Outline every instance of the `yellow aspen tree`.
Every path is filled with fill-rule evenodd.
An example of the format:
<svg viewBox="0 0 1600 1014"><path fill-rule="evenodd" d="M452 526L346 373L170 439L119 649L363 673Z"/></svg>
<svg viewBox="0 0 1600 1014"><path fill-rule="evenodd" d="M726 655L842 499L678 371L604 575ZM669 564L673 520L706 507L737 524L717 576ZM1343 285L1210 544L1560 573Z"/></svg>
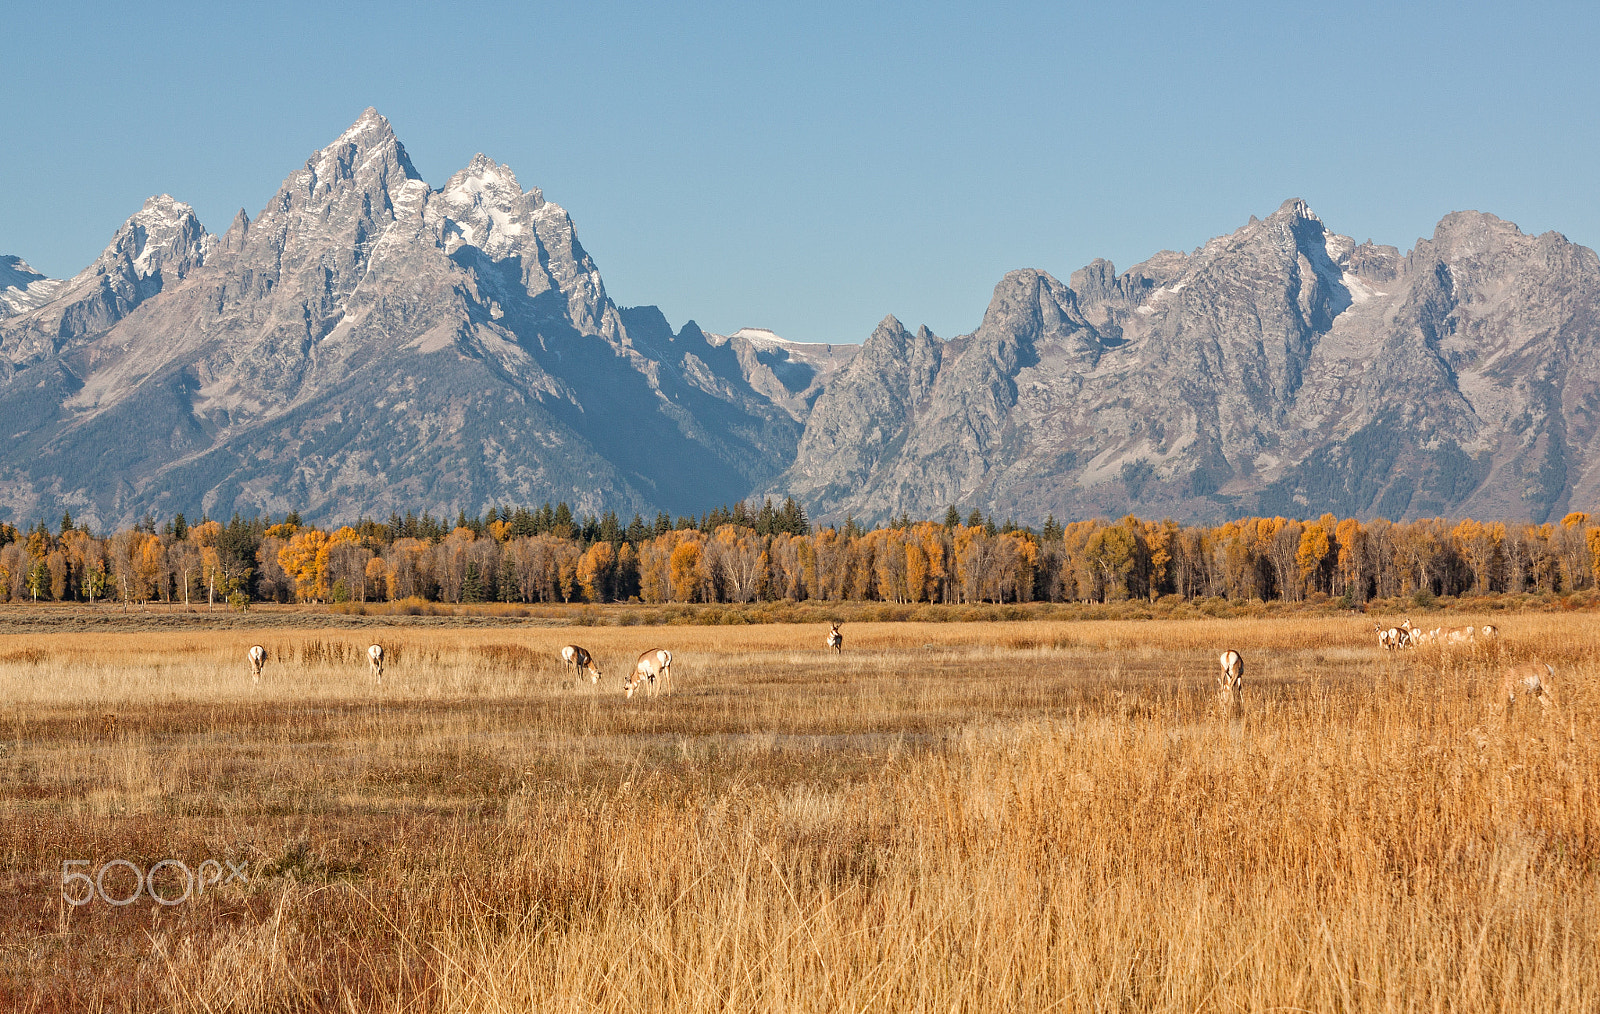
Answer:
<svg viewBox="0 0 1600 1014"><path fill-rule="evenodd" d="M1586 529L1585 534L1591 560L1592 578L1596 583L1600 585L1600 527L1591 527Z"/></svg>
<svg viewBox="0 0 1600 1014"><path fill-rule="evenodd" d="M1357 519L1349 518L1339 522L1335 530L1337 549L1337 567L1342 593L1354 596L1362 580L1362 564L1365 548L1365 532Z"/></svg>
<svg viewBox="0 0 1600 1014"><path fill-rule="evenodd" d="M910 603L921 603L927 595L928 588L929 568L928 557L919 539L914 538L907 541L904 548L905 556L905 585L907 598Z"/></svg>
<svg viewBox="0 0 1600 1014"><path fill-rule="evenodd" d="M701 564L704 551L697 540L685 540L672 550L669 568L672 600L680 602L693 602L701 593Z"/></svg>
<svg viewBox="0 0 1600 1014"><path fill-rule="evenodd" d="M328 534L318 529L312 528L299 530L279 552L279 563L285 572L295 583L296 598L302 602L320 601L326 594L325 575L319 567L319 559L325 563L326 557L322 552L329 540Z"/></svg>
<svg viewBox="0 0 1600 1014"><path fill-rule="evenodd" d="M394 583L393 570L382 557L375 556L367 562L365 570L366 577L365 596L372 598L394 599Z"/></svg>
<svg viewBox="0 0 1600 1014"><path fill-rule="evenodd" d="M606 600L613 570L616 563L616 552L610 542L597 542L581 555L577 565L576 576L586 601L601 602Z"/></svg>
<svg viewBox="0 0 1600 1014"><path fill-rule="evenodd" d="M1314 521L1306 524L1301 534L1295 557L1295 563L1301 585L1314 590L1319 590L1320 579L1325 565L1333 553L1333 541L1329 527L1322 521Z"/></svg>
<svg viewBox="0 0 1600 1014"><path fill-rule="evenodd" d="M926 559L927 572L924 581L924 598L930 602L938 602L945 598L945 587L948 574L946 547L946 534L943 526L932 522L921 522L912 528L917 543Z"/></svg>

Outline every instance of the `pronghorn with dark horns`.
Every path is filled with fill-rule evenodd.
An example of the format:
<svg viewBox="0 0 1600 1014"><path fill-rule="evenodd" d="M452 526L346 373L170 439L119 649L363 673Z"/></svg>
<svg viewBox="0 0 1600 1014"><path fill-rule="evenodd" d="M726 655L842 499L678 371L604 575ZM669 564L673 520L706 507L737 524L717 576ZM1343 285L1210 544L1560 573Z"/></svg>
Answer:
<svg viewBox="0 0 1600 1014"><path fill-rule="evenodd" d="M248 652L248 656L252 671L253 683L259 683L262 670L267 658L266 648L260 645L253 645Z"/></svg>
<svg viewBox="0 0 1600 1014"><path fill-rule="evenodd" d="M575 684L584 672L589 672L591 684L597 684L603 674L594 664L591 654L580 646L569 644L561 648L560 653L564 665L573 668Z"/></svg>
<svg viewBox="0 0 1600 1014"><path fill-rule="evenodd" d="M663 689L670 689L672 655L667 649L658 649L644 652L637 661L635 669L625 686L625 696L630 698L641 682L647 681L653 690L659 676Z"/></svg>
<svg viewBox="0 0 1600 1014"><path fill-rule="evenodd" d="M836 654L842 654L842 644L843 640L839 623L833 623L826 640L827 647L835 651Z"/></svg>

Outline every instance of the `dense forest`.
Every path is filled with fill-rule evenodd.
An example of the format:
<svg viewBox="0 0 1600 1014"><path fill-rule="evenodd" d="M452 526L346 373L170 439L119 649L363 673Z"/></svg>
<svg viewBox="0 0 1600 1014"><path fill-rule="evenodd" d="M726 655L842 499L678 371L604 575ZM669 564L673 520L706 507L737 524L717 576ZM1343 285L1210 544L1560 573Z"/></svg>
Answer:
<svg viewBox="0 0 1600 1014"><path fill-rule="evenodd" d="M698 518L576 517L567 505L491 510L483 517L458 516L452 524L429 515L368 519L330 531L302 524L298 515L190 523L180 514L159 527L153 516L131 529L98 536L64 516L57 531L40 522L25 530L0 524L0 597L7 601L162 602L330 602L420 599L447 602L730 602L824 600L951 603L1113 600L1164 596L1299 600L1320 595L1343 598L1353 606L1373 597L1576 591L1594 587L1600 568L1600 530L1585 513L1570 513L1558 524L1481 523L1476 521L1246 518L1211 527L1127 518L1058 523L1051 517L1040 531L950 509L941 521L900 520L884 528L813 527L793 498L778 507L770 500L715 509Z"/></svg>

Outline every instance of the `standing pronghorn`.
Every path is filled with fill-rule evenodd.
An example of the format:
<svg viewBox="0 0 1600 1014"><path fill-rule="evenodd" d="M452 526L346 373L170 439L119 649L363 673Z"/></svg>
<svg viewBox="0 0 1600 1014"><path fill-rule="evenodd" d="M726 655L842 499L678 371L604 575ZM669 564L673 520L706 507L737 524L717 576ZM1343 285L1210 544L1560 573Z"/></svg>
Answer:
<svg viewBox="0 0 1600 1014"><path fill-rule="evenodd" d="M582 647L570 644L561 648L560 654L565 665L573 668L575 683L585 670L590 674L591 684L597 684L602 675L601 671L594 665L591 654Z"/></svg>
<svg viewBox="0 0 1600 1014"><path fill-rule="evenodd" d="M248 657L252 669L253 683L259 683L261 673L267 657L266 649L260 645L253 645L248 652Z"/></svg>
<svg viewBox="0 0 1600 1014"><path fill-rule="evenodd" d="M1242 717L1242 688L1244 665L1241 654L1231 649L1222 653L1219 657L1221 669L1218 678L1218 707L1227 717L1234 718Z"/></svg>
<svg viewBox="0 0 1600 1014"><path fill-rule="evenodd" d="M379 644L371 644L367 650L371 672L376 681L381 684L384 666L384 648Z"/></svg>
<svg viewBox="0 0 1600 1014"><path fill-rule="evenodd" d="M827 647L833 649L836 654L842 654L842 644L843 640L839 623L833 623L826 640Z"/></svg>
<svg viewBox="0 0 1600 1014"><path fill-rule="evenodd" d="M625 685L625 696L630 698L641 682L648 681L653 689L659 675L663 689L670 689L672 654L664 648L644 652L639 658L632 676Z"/></svg>
<svg viewBox="0 0 1600 1014"><path fill-rule="evenodd" d="M1518 694L1537 699L1541 707L1541 715L1557 707L1555 696L1546 681L1554 676L1553 667L1545 663L1531 662L1505 669L1501 686L1507 710L1514 705Z"/></svg>
<svg viewBox="0 0 1600 1014"><path fill-rule="evenodd" d="M1393 651L1401 646L1402 632L1399 628L1393 627L1384 628L1375 624L1374 628L1377 634L1379 646L1384 650Z"/></svg>

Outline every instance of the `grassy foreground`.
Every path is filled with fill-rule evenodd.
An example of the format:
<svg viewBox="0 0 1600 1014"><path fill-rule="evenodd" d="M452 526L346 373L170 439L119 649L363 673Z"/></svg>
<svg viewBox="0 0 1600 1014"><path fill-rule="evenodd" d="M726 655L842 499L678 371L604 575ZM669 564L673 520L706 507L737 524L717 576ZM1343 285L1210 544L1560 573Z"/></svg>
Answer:
<svg viewBox="0 0 1600 1014"><path fill-rule="evenodd" d="M0 635L0 1011L1043 1010L1078 1011L1592 1011L1600 1008L1599 619L1577 613L1500 616L1501 645L1382 657L1363 618L847 624L845 656L822 653L824 626L286 629ZM62 863L153 865L166 858L234 864L243 874L178 904L66 904ZM1535 657L1555 666L1559 713L1493 706L1502 666ZM1246 719L1232 724L1208 714L1216 652L1227 646L1246 656ZM676 693L623 700L620 678L640 650L672 648ZM554 650L572 639L589 647L606 676L597 688L563 675ZM363 649L379 635L392 659L381 688L367 674ZM254 686L243 653L259 641L273 659ZM133 890L126 866L104 875L113 898ZM155 884L170 900L184 885L167 876Z"/></svg>

